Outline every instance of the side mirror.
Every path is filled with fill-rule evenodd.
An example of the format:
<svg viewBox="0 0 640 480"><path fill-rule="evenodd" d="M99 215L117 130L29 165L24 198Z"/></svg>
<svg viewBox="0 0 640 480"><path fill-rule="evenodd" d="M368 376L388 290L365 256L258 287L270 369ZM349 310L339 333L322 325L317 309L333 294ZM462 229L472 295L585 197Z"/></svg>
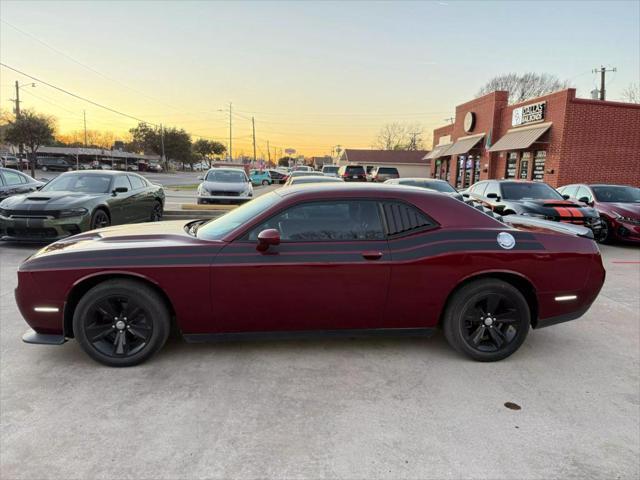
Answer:
<svg viewBox="0 0 640 480"><path fill-rule="evenodd" d="M258 235L258 241L257 250L261 252L265 252L271 245L276 246L280 244L280 232L276 229L267 229L262 231Z"/></svg>
<svg viewBox="0 0 640 480"><path fill-rule="evenodd" d="M462 196L465 198L469 198L470 196L470 194L466 192L461 194L463 195Z"/></svg>
<svg viewBox="0 0 640 480"><path fill-rule="evenodd" d="M565 194L562 195L563 199L568 200L570 199L570 196Z"/></svg>
<svg viewBox="0 0 640 480"><path fill-rule="evenodd" d="M492 192L490 193L486 194L487 198L494 199L497 201L500 201L500 197L497 193Z"/></svg>
<svg viewBox="0 0 640 480"><path fill-rule="evenodd" d="M581 197L577 200L582 203L589 204L589 199L586 197Z"/></svg>
<svg viewBox="0 0 640 480"><path fill-rule="evenodd" d="M117 187L112 191L114 195L118 193L124 193L128 191L128 188L126 187Z"/></svg>

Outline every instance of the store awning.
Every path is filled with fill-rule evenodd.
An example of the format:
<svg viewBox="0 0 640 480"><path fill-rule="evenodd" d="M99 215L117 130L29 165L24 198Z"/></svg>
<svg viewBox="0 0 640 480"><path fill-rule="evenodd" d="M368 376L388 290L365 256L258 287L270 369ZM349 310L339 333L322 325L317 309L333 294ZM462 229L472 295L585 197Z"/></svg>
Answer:
<svg viewBox="0 0 640 480"><path fill-rule="evenodd" d="M429 160L438 158L447 155L449 155L448 150L452 145L450 142L449 144L441 145L437 146L422 159L424 159Z"/></svg>
<svg viewBox="0 0 640 480"><path fill-rule="evenodd" d="M447 155L456 155L465 154L474 147L484 138L485 134L484 133L475 135L472 136L462 137L457 140L447 152Z"/></svg>
<svg viewBox="0 0 640 480"><path fill-rule="evenodd" d="M489 150L491 152L522 149L528 148L535 142L552 126L551 122L527 127L522 127L508 130L506 134L492 146Z"/></svg>

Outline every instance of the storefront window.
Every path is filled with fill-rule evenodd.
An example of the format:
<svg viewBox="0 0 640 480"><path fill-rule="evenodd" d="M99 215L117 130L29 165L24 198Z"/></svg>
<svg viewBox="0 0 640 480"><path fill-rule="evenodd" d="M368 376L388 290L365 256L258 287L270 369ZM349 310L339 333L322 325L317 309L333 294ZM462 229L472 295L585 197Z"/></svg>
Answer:
<svg viewBox="0 0 640 480"><path fill-rule="evenodd" d="M525 180L528 179L528 175L529 167L531 156L531 152L523 152L522 155L520 162L519 171L519 179Z"/></svg>
<svg viewBox="0 0 640 480"><path fill-rule="evenodd" d="M445 161L446 175L445 177L446 181L450 183L451 178L450 177L450 169L451 159L448 159Z"/></svg>
<svg viewBox="0 0 640 480"><path fill-rule="evenodd" d="M546 157L546 151L542 150L543 151L537 151L535 152L533 172L533 181L543 182L544 180L545 165Z"/></svg>
<svg viewBox="0 0 640 480"><path fill-rule="evenodd" d="M465 164L465 160L463 156L462 156L458 158L457 167L457 176L456 184L457 188L462 188L463 182L464 168Z"/></svg>
<svg viewBox="0 0 640 480"><path fill-rule="evenodd" d="M480 157L478 154L475 158L474 165L474 182L472 183L476 183L479 181L480 177Z"/></svg>
<svg viewBox="0 0 640 480"><path fill-rule="evenodd" d="M470 186L472 177L472 169L474 164L473 159L471 156L467 156L465 162L464 183L463 187L466 188Z"/></svg>
<svg viewBox="0 0 640 480"><path fill-rule="evenodd" d="M516 169L517 159L518 155L517 152L509 152L507 157L507 161L505 177L507 179L516 179Z"/></svg>

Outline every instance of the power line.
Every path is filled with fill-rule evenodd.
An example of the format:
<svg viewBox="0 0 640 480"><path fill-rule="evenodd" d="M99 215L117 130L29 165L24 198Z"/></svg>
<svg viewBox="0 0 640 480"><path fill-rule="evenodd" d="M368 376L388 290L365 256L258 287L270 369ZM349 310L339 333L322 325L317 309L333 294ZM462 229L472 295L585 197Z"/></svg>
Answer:
<svg viewBox="0 0 640 480"><path fill-rule="evenodd" d="M0 62L0 65L13 71L52 88L78 99L89 103L93 105L117 114L137 121L137 122L149 124L158 128L158 125L152 122L149 122L129 114L117 110L89 99L73 93L61 88L47 82L8 65L4 63Z"/></svg>

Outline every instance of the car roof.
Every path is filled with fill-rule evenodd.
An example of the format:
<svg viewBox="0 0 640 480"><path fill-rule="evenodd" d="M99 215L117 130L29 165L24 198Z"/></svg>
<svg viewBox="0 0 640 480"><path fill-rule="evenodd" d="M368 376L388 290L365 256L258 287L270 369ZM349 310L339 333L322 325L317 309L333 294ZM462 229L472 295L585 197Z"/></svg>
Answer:
<svg viewBox="0 0 640 480"><path fill-rule="evenodd" d="M421 188L402 185L390 184L355 183L335 182L329 182L325 183L320 182L297 185L292 185L286 188L275 190L274 192L283 197L312 195L320 194L320 196L325 193L329 196L345 194L345 196L358 195L375 196L378 194L394 196L397 192L401 197L412 193L426 195L431 195L439 197L440 193Z"/></svg>
<svg viewBox="0 0 640 480"><path fill-rule="evenodd" d="M233 171L245 173L245 171L243 168L227 167L213 167L207 170L209 171Z"/></svg>
<svg viewBox="0 0 640 480"><path fill-rule="evenodd" d="M88 170L78 170L67 172L62 173L61 175L77 174L93 174L108 175L112 176L130 174L137 175L133 172L127 172L115 170L106 170L90 169Z"/></svg>
<svg viewBox="0 0 640 480"><path fill-rule="evenodd" d="M440 182L449 183L445 180L432 178L422 177L403 177L398 179L393 179L396 181L402 181L406 180L411 181L415 181L434 182Z"/></svg>

